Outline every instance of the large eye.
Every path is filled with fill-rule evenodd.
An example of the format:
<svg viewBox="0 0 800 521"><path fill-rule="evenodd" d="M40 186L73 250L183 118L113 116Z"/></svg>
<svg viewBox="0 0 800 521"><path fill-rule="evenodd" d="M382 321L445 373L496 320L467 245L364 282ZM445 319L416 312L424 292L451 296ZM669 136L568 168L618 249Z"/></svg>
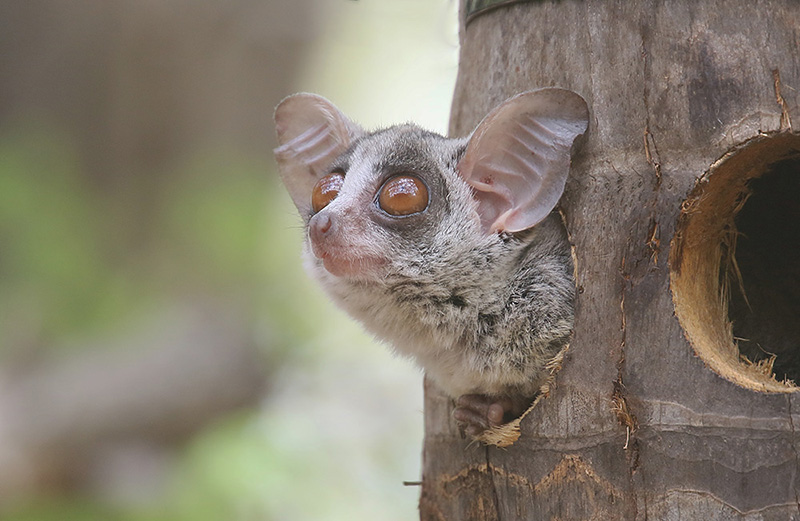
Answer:
<svg viewBox="0 0 800 521"><path fill-rule="evenodd" d="M336 198L344 181L344 175L340 172L334 172L319 179L312 191L312 208L315 213L319 212L329 204L332 200Z"/></svg>
<svg viewBox="0 0 800 521"><path fill-rule="evenodd" d="M393 177L384 183L380 190L378 201L380 208L387 213L394 216L405 216L420 212L426 209L429 203L429 197L426 185L417 177L405 175L401 175Z"/></svg>

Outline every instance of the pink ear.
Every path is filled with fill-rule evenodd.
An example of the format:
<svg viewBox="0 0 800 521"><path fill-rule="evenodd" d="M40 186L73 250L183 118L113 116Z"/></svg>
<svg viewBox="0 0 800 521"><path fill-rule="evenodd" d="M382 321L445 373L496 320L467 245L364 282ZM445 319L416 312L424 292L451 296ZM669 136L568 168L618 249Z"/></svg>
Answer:
<svg viewBox="0 0 800 521"><path fill-rule="evenodd" d="M348 149L352 140L363 132L358 126L353 123L328 100L315 94L301 93L286 97L276 108L274 118L280 146L274 150L281 177L294 203L302 215L307 215L311 207L311 192L318 179L327 174L331 162Z"/></svg>
<svg viewBox="0 0 800 521"><path fill-rule="evenodd" d="M576 138L584 133L588 126L588 108L582 97L571 91L558 88L547 88L523 93L511 98L493 110L478 126L470 138L464 155L458 165L460 175L474 190L483 227L486 233L501 231L515 232L527 229L537 224L551 212L562 195L569 171L572 145Z"/></svg>

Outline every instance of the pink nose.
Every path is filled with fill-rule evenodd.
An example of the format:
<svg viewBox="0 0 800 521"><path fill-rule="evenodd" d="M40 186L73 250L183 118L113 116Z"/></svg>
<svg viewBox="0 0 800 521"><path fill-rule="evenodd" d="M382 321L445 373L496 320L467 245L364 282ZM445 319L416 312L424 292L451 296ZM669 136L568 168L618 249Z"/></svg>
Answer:
<svg viewBox="0 0 800 521"><path fill-rule="evenodd" d="M320 244L319 243L324 240L327 235L331 234L334 227L334 222L330 215L324 212L316 215L312 218L309 224L309 231L312 242Z"/></svg>

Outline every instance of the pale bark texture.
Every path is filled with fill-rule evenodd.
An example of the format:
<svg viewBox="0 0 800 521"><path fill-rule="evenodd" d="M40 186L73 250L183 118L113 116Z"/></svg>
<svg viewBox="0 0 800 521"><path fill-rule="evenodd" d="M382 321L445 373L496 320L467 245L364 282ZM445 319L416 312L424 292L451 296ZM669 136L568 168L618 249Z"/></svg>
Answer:
<svg viewBox="0 0 800 521"><path fill-rule="evenodd" d="M492 107L515 93L547 85L568 88L585 97L592 114L587 140L576 156L561 207L575 252L577 293L574 337L553 391L522 421L520 439L508 448L487 447L462 438L451 417L452 401L428 383L426 395L426 431L420 511L422 520L800 520L799 448L800 397L782 377L797 378L796 363L800 252L794 241L768 240L775 225L797 232L800 220L760 218L778 207L797 212L799 200L784 195L798 193L800 142L791 121L800 121L800 3L789 0L707 0L643 1L567 0L511 3L479 14L466 23L462 5L461 57L451 119L451 136L466 135ZM738 326L757 347L747 354L757 367L739 359L736 342L744 346ZM734 295L743 286L753 312ZM749 181L761 177L781 181L758 187ZM776 354L776 381L769 376L771 352Z"/></svg>

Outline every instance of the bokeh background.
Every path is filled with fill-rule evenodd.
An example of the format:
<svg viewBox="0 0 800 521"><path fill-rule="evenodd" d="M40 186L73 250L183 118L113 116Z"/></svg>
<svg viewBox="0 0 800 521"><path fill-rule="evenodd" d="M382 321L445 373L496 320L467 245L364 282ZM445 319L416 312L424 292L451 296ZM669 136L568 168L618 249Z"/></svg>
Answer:
<svg viewBox="0 0 800 521"><path fill-rule="evenodd" d="M419 489L401 482L419 480L422 434L421 373L369 339L307 279L300 266L301 223L277 179L271 151L275 144L271 112L282 97L297 91L319 92L368 129L411 120L445 133L457 63L457 8L455 0L0 0L0 520L75 520L414 520Z"/></svg>

